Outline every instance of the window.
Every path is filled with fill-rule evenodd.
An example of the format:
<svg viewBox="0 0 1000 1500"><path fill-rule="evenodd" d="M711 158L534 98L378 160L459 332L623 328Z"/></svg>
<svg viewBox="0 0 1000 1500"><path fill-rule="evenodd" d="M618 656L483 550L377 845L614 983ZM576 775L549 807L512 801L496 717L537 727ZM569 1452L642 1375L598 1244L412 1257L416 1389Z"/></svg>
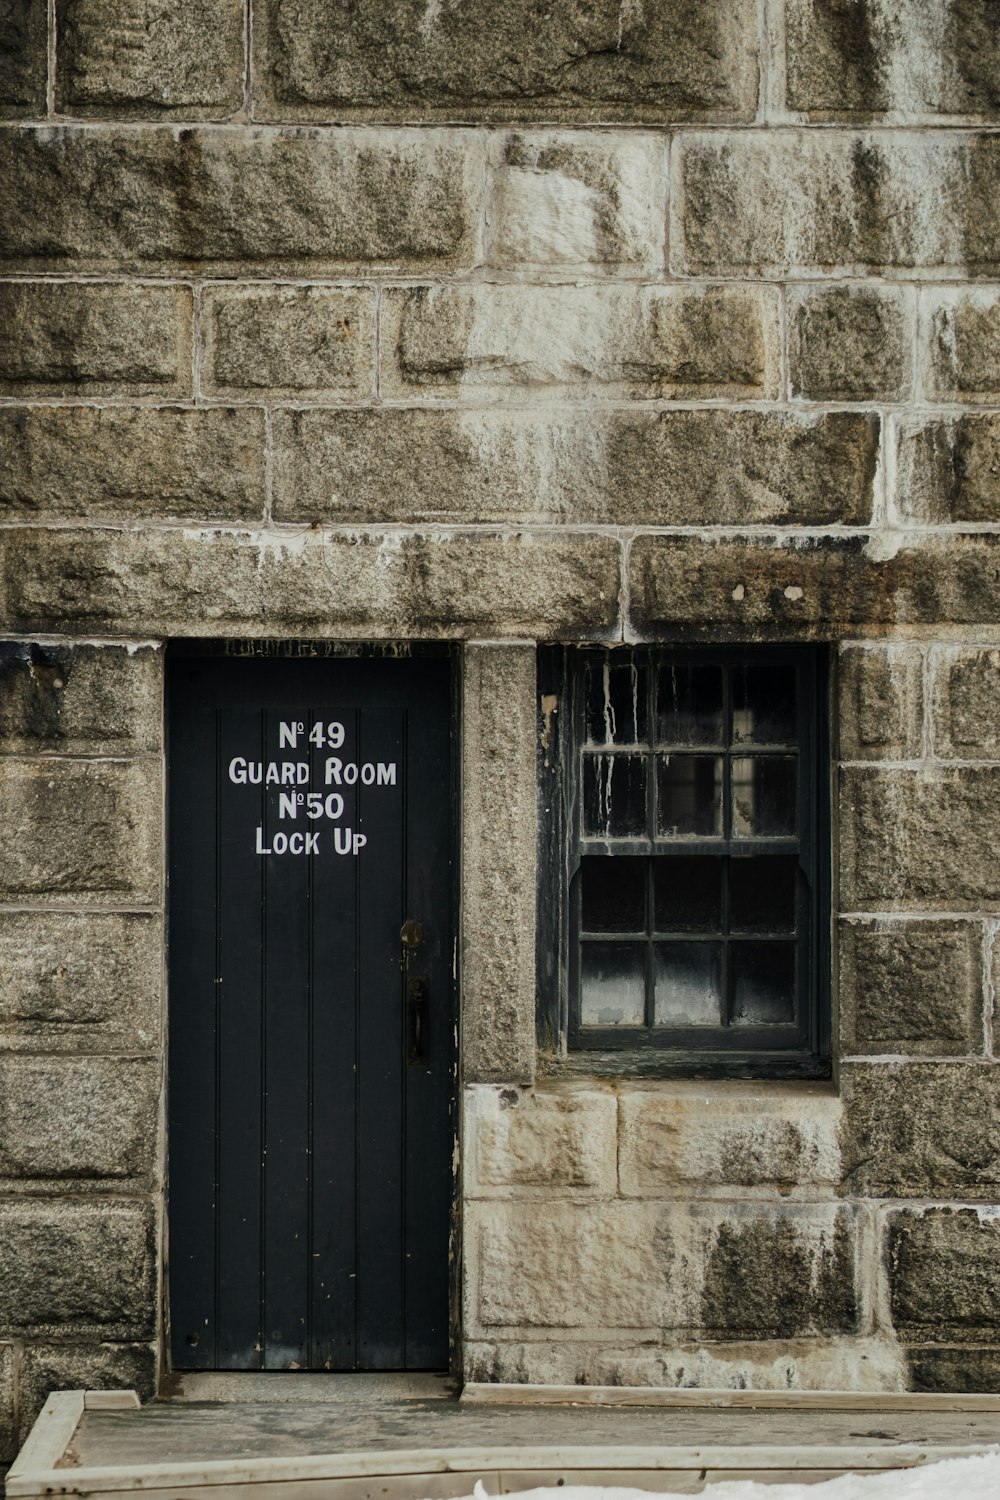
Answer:
<svg viewBox="0 0 1000 1500"><path fill-rule="evenodd" d="M815 1076L827 1071L828 1028L825 1023L827 894L824 678L819 654L806 648L644 649L555 649L541 653L543 834L539 966L543 1046L597 1070L724 1071L762 1076L792 1072Z"/></svg>

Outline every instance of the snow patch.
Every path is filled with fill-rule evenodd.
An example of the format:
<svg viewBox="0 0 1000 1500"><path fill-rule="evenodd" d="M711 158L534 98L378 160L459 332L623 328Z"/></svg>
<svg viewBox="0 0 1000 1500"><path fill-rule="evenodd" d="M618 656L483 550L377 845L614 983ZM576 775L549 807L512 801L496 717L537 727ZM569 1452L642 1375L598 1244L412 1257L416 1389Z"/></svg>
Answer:
<svg viewBox="0 0 1000 1500"><path fill-rule="evenodd" d="M777 1484L738 1480L709 1483L700 1492L704 1500L994 1500L1000 1490L1000 1448L980 1455L885 1471L845 1474L821 1483L810 1482ZM566 1485L555 1487L541 1487L517 1492L523 1500L647 1500L649 1492L629 1487L602 1487ZM476 1482L472 1495L461 1500L492 1500L481 1480Z"/></svg>

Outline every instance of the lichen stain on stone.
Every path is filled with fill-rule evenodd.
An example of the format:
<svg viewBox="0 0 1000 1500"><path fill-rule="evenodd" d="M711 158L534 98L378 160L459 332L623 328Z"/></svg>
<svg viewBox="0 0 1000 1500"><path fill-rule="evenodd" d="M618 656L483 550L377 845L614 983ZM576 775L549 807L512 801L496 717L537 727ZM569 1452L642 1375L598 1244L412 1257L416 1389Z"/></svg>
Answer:
<svg viewBox="0 0 1000 1500"><path fill-rule="evenodd" d="M70 667L67 659L60 663L55 653L38 644L4 643L0 647L0 701L8 705L16 702L19 707L19 725L21 732L32 739L62 739L61 719L63 704L63 693L69 677Z"/></svg>
<svg viewBox="0 0 1000 1500"><path fill-rule="evenodd" d="M725 1133L720 1142L719 1155L722 1181L738 1185L773 1184L781 1195L787 1194L804 1177L808 1179L811 1170L819 1162L819 1152L815 1142L806 1142L795 1122L775 1120L751 1130L737 1129Z"/></svg>
<svg viewBox="0 0 1000 1500"><path fill-rule="evenodd" d="M874 33L872 8L868 0L798 0L789 7L790 56L793 72L791 91L793 103L823 117L847 106L854 112L874 114L886 108L887 97L878 42ZM801 76L796 78L796 66Z"/></svg>
<svg viewBox="0 0 1000 1500"><path fill-rule="evenodd" d="M856 1331L857 1311L850 1244L842 1220L829 1232L810 1237L808 1227L786 1220L767 1219L744 1223L722 1223L707 1261L702 1293L702 1322L706 1330L785 1338L811 1331Z"/></svg>

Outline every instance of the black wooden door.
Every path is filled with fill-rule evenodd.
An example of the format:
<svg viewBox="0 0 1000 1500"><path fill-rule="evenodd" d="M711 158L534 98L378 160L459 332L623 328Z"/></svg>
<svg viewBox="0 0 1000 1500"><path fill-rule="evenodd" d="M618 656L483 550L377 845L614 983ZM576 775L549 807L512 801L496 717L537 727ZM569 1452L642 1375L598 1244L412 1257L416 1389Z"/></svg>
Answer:
<svg viewBox="0 0 1000 1500"><path fill-rule="evenodd" d="M453 1102L453 991L451 675L448 657L285 659L178 654L169 666L169 1303L173 1367L216 1369L433 1369L447 1366Z"/></svg>

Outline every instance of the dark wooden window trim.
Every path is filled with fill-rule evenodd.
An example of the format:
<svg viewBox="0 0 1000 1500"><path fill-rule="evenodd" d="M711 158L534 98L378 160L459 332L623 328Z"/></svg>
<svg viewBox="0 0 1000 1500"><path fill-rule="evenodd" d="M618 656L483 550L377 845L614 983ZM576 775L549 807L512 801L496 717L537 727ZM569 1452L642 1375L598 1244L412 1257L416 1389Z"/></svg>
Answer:
<svg viewBox="0 0 1000 1500"><path fill-rule="evenodd" d="M801 765L799 839L807 875L806 949L799 968L803 1024L801 1031L743 1027L724 1038L699 1028L665 1030L652 1026L581 1029L574 1018L576 877L583 852L643 853L633 841L582 842L579 829L580 771L583 736L583 670L586 659L606 649L557 646L539 650L539 879L537 968L539 1065L543 1073L646 1076L827 1077L830 1073L830 859L828 671L823 649L799 646L619 648L652 663L671 657L730 664L748 659L758 664L795 662L800 684L798 739ZM648 855L678 852L650 842ZM702 851L724 853L722 840L719 845L699 844Z"/></svg>

